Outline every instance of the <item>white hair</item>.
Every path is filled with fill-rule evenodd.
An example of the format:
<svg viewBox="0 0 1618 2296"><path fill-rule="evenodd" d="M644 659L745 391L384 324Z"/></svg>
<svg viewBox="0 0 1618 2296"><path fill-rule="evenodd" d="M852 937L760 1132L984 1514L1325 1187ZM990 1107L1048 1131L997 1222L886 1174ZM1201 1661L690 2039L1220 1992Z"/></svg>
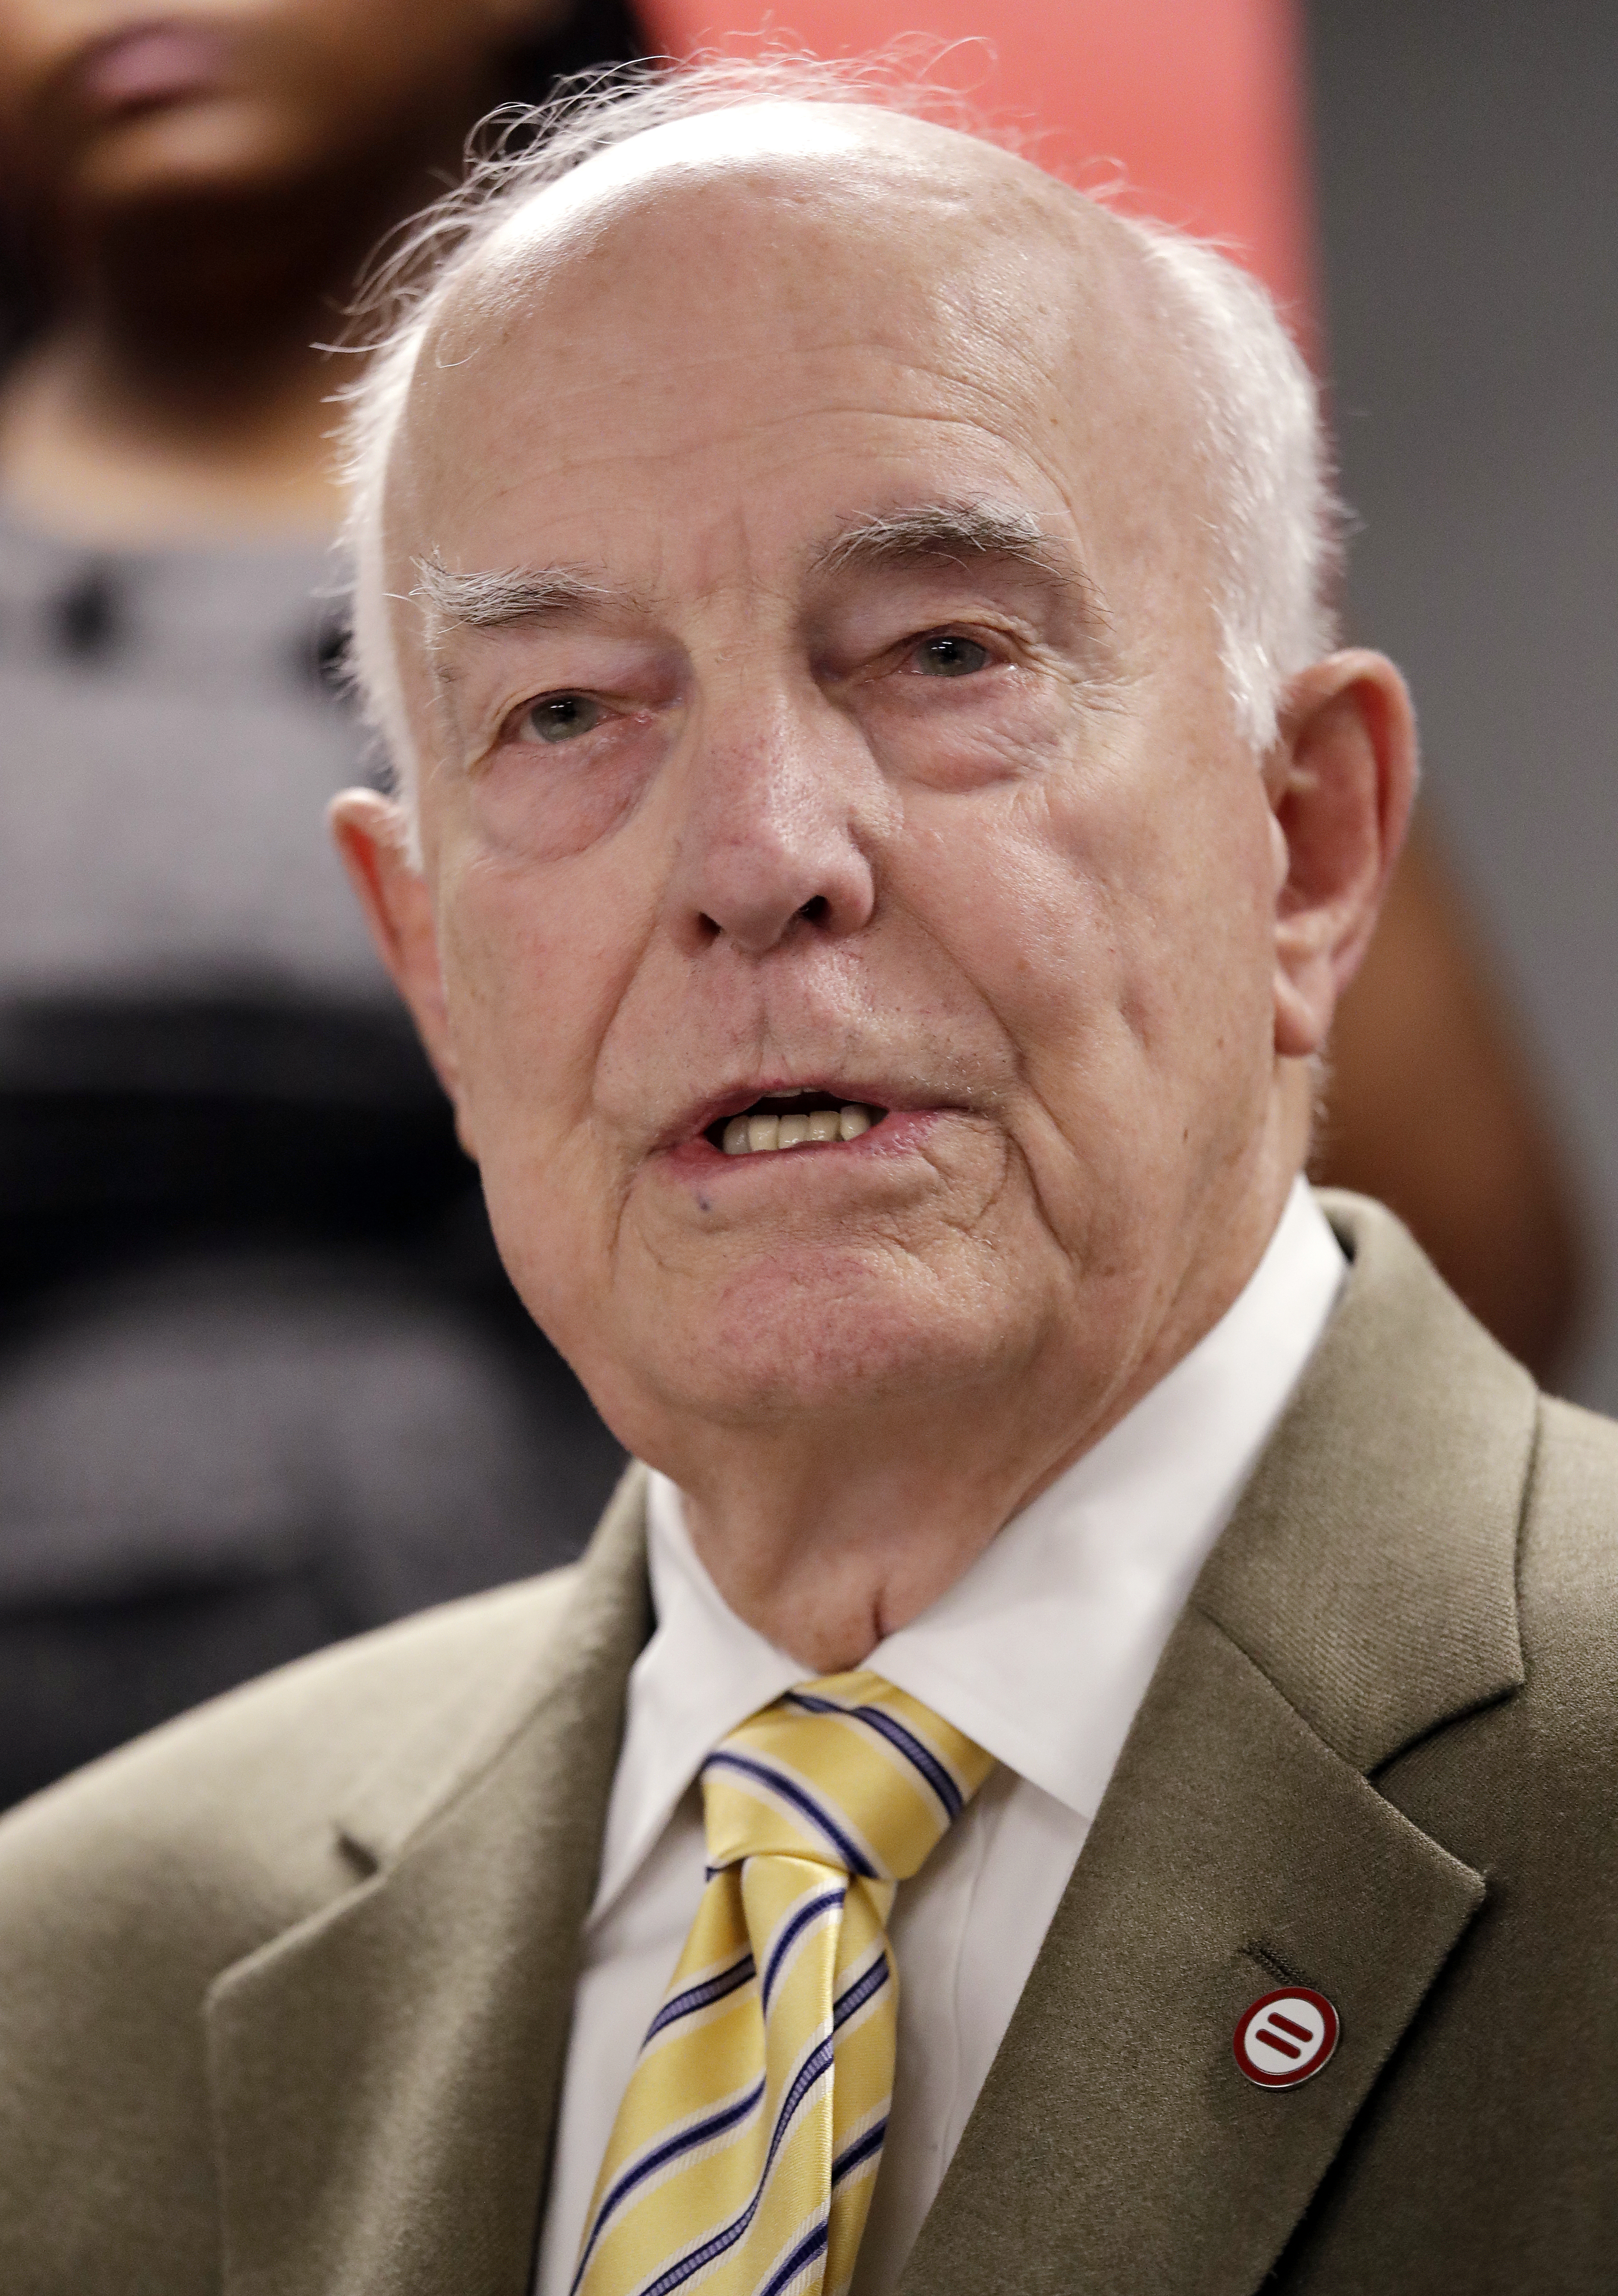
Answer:
<svg viewBox="0 0 1618 2296"><path fill-rule="evenodd" d="M390 455L422 348L461 278L512 213L591 160L653 128L738 107L784 102L861 103L942 122L994 143L962 104L914 73L904 44L856 64L785 54L583 75L543 109L507 108L484 125L464 182L408 227L375 273L360 308L373 317L373 346L361 378L349 388L341 449L349 504L345 537L352 586L351 677L415 822L416 758L396 651L385 574L384 503ZM1162 324L1182 353L1198 398L1200 455L1211 499L1215 571L1212 601L1230 701L1240 735L1261 756L1276 740L1278 705L1288 681L1332 646L1342 529L1315 381L1263 286L1216 247L1154 221L1114 215L1146 259Z"/></svg>

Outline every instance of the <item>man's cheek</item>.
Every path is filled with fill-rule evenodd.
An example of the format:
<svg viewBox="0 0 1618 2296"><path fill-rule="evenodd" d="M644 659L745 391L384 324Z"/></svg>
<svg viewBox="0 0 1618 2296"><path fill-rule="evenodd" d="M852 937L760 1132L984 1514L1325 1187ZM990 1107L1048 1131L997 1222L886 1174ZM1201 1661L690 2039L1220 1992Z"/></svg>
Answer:
<svg viewBox="0 0 1618 2296"><path fill-rule="evenodd" d="M538 744L507 743L479 772L469 786L467 811L472 831L490 857L511 865L555 863L587 851L619 828L633 812L656 765L653 742L625 739L599 754L548 750Z"/></svg>

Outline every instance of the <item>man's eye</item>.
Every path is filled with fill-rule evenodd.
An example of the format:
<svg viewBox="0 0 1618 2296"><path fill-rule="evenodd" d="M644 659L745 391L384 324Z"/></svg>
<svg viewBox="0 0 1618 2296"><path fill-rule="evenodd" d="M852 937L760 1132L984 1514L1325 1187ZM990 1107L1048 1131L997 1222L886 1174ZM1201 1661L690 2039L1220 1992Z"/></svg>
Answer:
<svg viewBox="0 0 1618 2296"><path fill-rule="evenodd" d="M993 658L984 645L962 636L942 634L925 638L916 649L912 658L917 669L924 676L952 678L973 675L987 667Z"/></svg>
<svg viewBox="0 0 1618 2296"><path fill-rule="evenodd" d="M562 743L592 730L602 722L607 713L602 704L585 694L567 693L548 696L530 705L522 717L519 728L523 735L553 745Z"/></svg>

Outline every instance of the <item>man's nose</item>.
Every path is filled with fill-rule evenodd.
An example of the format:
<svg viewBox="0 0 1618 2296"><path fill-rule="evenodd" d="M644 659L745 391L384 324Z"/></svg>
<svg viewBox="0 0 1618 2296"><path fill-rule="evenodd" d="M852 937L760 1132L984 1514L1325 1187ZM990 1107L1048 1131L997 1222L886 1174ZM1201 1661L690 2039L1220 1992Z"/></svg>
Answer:
<svg viewBox="0 0 1618 2296"><path fill-rule="evenodd" d="M764 955L802 929L837 936L856 931L868 921L876 901L873 853L888 801L880 775L855 726L818 696L797 705L785 701L710 732L700 727L686 778L674 889L686 931L700 945L723 939L747 955Z"/></svg>

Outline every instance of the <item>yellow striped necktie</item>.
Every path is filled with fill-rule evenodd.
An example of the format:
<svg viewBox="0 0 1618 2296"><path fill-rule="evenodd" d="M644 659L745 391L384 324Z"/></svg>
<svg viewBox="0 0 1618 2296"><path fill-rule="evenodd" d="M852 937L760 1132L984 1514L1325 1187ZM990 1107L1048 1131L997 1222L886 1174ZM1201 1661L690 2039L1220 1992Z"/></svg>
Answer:
<svg viewBox="0 0 1618 2296"><path fill-rule="evenodd" d="M838 2296L850 2284L887 2127L894 2068L897 1980L885 1929L898 1882L914 1875L994 1766L991 1758L919 1702L862 1669L802 1684L721 1741L702 1770L710 1879L680 1962L649 2030L623 2098L587 2216L571 2296Z"/></svg>

